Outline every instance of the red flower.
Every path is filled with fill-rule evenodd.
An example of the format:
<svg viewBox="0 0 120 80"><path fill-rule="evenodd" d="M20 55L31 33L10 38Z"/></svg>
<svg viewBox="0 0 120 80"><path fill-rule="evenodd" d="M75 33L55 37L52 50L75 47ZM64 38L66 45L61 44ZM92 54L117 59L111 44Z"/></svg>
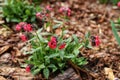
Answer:
<svg viewBox="0 0 120 80"><path fill-rule="evenodd" d="M98 36L95 36L95 45L98 46L100 45L100 40Z"/></svg>
<svg viewBox="0 0 120 80"><path fill-rule="evenodd" d="M65 48L66 44L64 43L60 45L59 48L60 50Z"/></svg>
<svg viewBox="0 0 120 80"><path fill-rule="evenodd" d="M23 26L23 29L26 31L31 32L32 30L32 28L30 24L27 24Z"/></svg>
<svg viewBox="0 0 120 80"><path fill-rule="evenodd" d="M32 28L31 24L27 24L27 31L31 32L32 30Z"/></svg>
<svg viewBox="0 0 120 80"><path fill-rule="evenodd" d="M53 41L57 42L57 38L53 36L52 36L50 40Z"/></svg>
<svg viewBox="0 0 120 80"><path fill-rule="evenodd" d="M48 41L48 45L51 49L55 49L57 46L57 38L53 36L52 36L49 42Z"/></svg>
<svg viewBox="0 0 120 80"><path fill-rule="evenodd" d="M26 72L30 72L31 71L30 66L28 66L25 68Z"/></svg>
<svg viewBox="0 0 120 80"><path fill-rule="evenodd" d="M18 23L16 26L16 30L19 31L21 30L21 27Z"/></svg>
<svg viewBox="0 0 120 80"><path fill-rule="evenodd" d="M25 41L23 42L27 41L27 37L25 35L21 35L20 37L22 41Z"/></svg>
<svg viewBox="0 0 120 80"><path fill-rule="evenodd" d="M117 4L118 7L120 7L120 0Z"/></svg>
<svg viewBox="0 0 120 80"><path fill-rule="evenodd" d="M57 46L57 45L56 41L50 41L49 40L48 45L51 49L55 49Z"/></svg>
<svg viewBox="0 0 120 80"><path fill-rule="evenodd" d="M94 46L99 46L100 44L100 40L98 36L91 36L92 44Z"/></svg>

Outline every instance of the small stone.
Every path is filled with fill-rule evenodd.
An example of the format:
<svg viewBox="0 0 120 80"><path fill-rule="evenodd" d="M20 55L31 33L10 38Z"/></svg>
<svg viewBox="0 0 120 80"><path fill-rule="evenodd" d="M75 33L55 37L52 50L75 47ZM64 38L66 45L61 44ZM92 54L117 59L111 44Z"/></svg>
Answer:
<svg viewBox="0 0 120 80"><path fill-rule="evenodd" d="M111 7L114 9L118 9L118 7L116 6Z"/></svg>

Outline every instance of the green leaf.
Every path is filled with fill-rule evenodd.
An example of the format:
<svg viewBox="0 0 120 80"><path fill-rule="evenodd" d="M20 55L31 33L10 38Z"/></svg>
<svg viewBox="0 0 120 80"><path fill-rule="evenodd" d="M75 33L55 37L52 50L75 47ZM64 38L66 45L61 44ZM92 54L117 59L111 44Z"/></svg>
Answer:
<svg viewBox="0 0 120 80"><path fill-rule="evenodd" d="M62 24L57 24L53 26L53 29L59 28L61 25Z"/></svg>
<svg viewBox="0 0 120 80"><path fill-rule="evenodd" d="M76 57L77 55L78 57L79 52L80 53L79 49L83 47L83 44L78 44L74 47L74 51L73 51Z"/></svg>
<svg viewBox="0 0 120 80"><path fill-rule="evenodd" d="M79 49L75 48L77 49L73 49L75 50L73 51L76 57L79 53Z"/></svg>
<svg viewBox="0 0 120 80"><path fill-rule="evenodd" d="M35 22L36 17L31 17L31 22Z"/></svg>
<svg viewBox="0 0 120 80"><path fill-rule="evenodd" d="M119 45L120 45L120 38L115 27L115 25L113 21L111 21L111 25L113 33Z"/></svg>
<svg viewBox="0 0 120 80"><path fill-rule="evenodd" d="M72 36L76 43L80 42L79 41L76 35L72 35Z"/></svg>
<svg viewBox="0 0 120 80"><path fill-rule="evenodd" d="M45 56L45 62L46 64L50 64L50 58L47 57L49 56Z"/></svg>
<svg viewBox="0 0 120 80"><path fill-rule="evenodd" d="M63 60L65 52L62 50L61 50L59 54L61 59Z"/></svg>
<svg viewBox="0 0 120 80"><path fill-rule="evenodd" d="M41 10L40 6L36 6L36 12L40 12Z"/></svg>
<svg viewBox="0 0 120 80"><path fill-rule="evenodd" d="M62 21L54 20L55 23L63 24L63 22Z"/></svg>
<svg viewBox="0 0 120 80"><path fill-rule="evenodd" d="M90 32L88 32L85 34L85 38L89 38L90 36Z"/></svg>
<svg viewBox="0 0 120 80"><path fill-rule="evenodd" d="M16 18L12 18L11 21L14 22L20 22L20 20Z"/></svg>
<svg viewBox="0 0 120 80"><path fill-rule="evenodd" d="M50 73L48 68L44 68L46 69L43 69L43 73L44 77L48 79L49 77L49 73Z"/></svg>
<svg viewBox="0 0 120 80"><path fill-rule="evenodd" d="M76 58L76 60L79 66L87 64L87 60L83 57L79 57L81 58Z"/></svg>
<svg viewBox="0 0 120 80"><path fill-rule="evenodd" d="M67 55L66 55L63 57L70 59L75 57L75 55L71 54Z"/></svg>
<svg viewBox="0 0 120 80"><path fill-rule="evenodd" d="M45 68L45 64L44 63L40 65L39 68L40 69L41 69Z"/></svg>
<svg viewBox="0 0 120 80"><path fill-rule="evenodd" d="M49 58L54 58L60 55L58 54L60 53L56 53L55 54L51 54L51 55L47 57Z"/></svg>
<svg viewBox="0 0 120 80"><path fill-rule="evenodd" d="M10 22L10 18L6 18L6 21L9 22Z"/></svg>
<svg viewBox="0 0 120 80"><path fill-rule="evenodd" d="M58 69L54 64L50 64L48 67L52 69L52 72L54 72Z"/></svg>
<svg viewBox="0 0 120 80"><path fill-rule="evenodd" d="M35 75L39 73L41 69L37 68L37 69L31 71L33 75Z"/></svg>
<svg viewBox="0 0 120 80"><path fill-rule="evenodd" d="M58 65L61 69L62 68L65 66L65 63L58 63Z"/></svg>
<svg viewBox="0 0 120 80"><path fill-rule="evenodd" d="M72 40L71 37L69 38L66 40L65 39L66 45L66 47L69 45Z"/></svg>
<svg viewBox="0 0 120 80"><path fill-rule="evenodd" d="M87 38L86 41L84 45L86 48L89 44L89 40Z"/></svg>

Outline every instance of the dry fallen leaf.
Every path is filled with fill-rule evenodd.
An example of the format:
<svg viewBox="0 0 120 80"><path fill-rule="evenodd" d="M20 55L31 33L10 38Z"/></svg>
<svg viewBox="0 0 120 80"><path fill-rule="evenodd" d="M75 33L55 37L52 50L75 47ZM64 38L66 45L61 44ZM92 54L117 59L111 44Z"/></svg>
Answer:
<svg viewBox="0 0 120 80"><path fill-rule="evenodd" d="M1 66L3 67L0 67L0 75L12 77L14 80L33 80L34 76L29 72L26 72L25 69L23 69L16 67L12 68L12 67ZM4 80L5 79L0 79L0 80Z"/></svg>
<svg viewBox="0 0 120 80"><path fill-rule="evenodd" d="M1 28L0 31L0 35L5 36L3 37L7 37L11 35L12 34L12 30L11 30L7 28Z"/></svg>
<svg viewBox="0 0 120 80"><path fill-rule="evenodd" d="M110 80L114 80L115 76L114 78L113 70L110 68L105 67L104 69L105 73L106 74L108 79Z"/></svg>
<svg viewBox="0 0 120 80"><path fill-rule="evenodd" d="M60 35L62 34L62 30L63 29L59 28L55 30L55 34Z"/></svg>
<svg viewBox="0 0 120 80"><path fill-rule="evenodd" d="M0 76L0 80L8 80L4 78L5 77Z"/></svg>
<svg viewBox="0 0 120 80"><path fill-rule="evenodd" d="M4 53L4 54L0 56L0 63L3 62L1 63L5 63L9 62L10 58L11 60L11 54L9 53Z"/></svg>
<svg viewBox="0 0 120 80"><path fill-rule="evenodd" d="M0 54L2 54L10 48L10 45L7 45L0 48Z"/></svg>

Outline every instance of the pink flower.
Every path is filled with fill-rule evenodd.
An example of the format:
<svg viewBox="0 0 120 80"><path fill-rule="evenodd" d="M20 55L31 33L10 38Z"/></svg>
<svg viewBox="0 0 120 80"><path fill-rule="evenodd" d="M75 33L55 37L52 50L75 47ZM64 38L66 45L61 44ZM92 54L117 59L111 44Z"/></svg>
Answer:
<svg viewBox="0 0 120 80"><path fill-rule="evenodd" d="M23 26L24 31L27 31L27 24Z"/></svg>
<svg viewBox="0 0 120 80"><path fill-rule="evenodd" d="M61 7L59 10L60 14L61 13L65 12L67 15L68 16L72 15L71 14L71 10L69 8L65 7Z"/></svg>
<svg viewBox="0 0 120 80"><path fill-rule="evenodd" d="M31 71L30 66L28 66L25 68L26 72L30 72Z"/></svg>
<svg viewBox="0 0 120 80"><path fill-rule="evenodd" d="M61 7L59 10L60 13L61 11L61 13L65 11L65 7Z"/></svg>
<svg viewBox="0 0 120 80"><path fill-rule="evenodd" d="M27 37L25 35L21 35L20 37L23 42L27 41Z"/></svg>
<svg viewBox="0 0 120 80"><path fill-rule="evenodd" d="M23 29L26 31L31 32L32 30L31 24L27 24L23 26Z"/></svg>
<svg viewBox="0 0 120 80"><path fill-rule="evenodd" d="M46 10L51 11L52 11L52 8L48 5L47 7L46 5Z"/></svg>
<svg viewBox="0 0 120 80"><path fill-rule="evenodd" d="M120 0L117 4L118 7L120 7Z"/></svg>
<svg viewBox="0 0 120 80"><path fill-rule="evenodd" d="M21 30L21 27L18 23L16 26L16 30L19 31Z"/></svg>
<svg viewBox="0 0 120 80"><path fill-rule="evenodd" d="M44 16L44 15L39 12L37 14L36 12L36 17L42 20Z"/></svg>
<svg viewBox="0 0 120 80"><path fill-rule="evenodd" d="M48 12L47 14L45 14L46 17L50 17L49 16Z"/></svg>
<svg viewBox="0 0 120 80"><path fill-rule="evenodd" d="M60 45L59 48L60 50L65 48L66 44L64 43Z"/></svg>
<svg viewBox="0 0 120 80"><path fill-rule="evenodd" d="M36 17L38 17L42 14L39 12L37 14L36 12Z"/></svg>
<svg viewBox="0 0 120 80"><path fill-rule="evenodd" d="M67 11L67 15L70 16L71 14L71 10L69 8Z"/></svg>
<svg viewBox="0 0 120 80"><path fill-rule="evenodd" d="M26 22L20 22L19 24L21 27L27 24Z"/></svg>

